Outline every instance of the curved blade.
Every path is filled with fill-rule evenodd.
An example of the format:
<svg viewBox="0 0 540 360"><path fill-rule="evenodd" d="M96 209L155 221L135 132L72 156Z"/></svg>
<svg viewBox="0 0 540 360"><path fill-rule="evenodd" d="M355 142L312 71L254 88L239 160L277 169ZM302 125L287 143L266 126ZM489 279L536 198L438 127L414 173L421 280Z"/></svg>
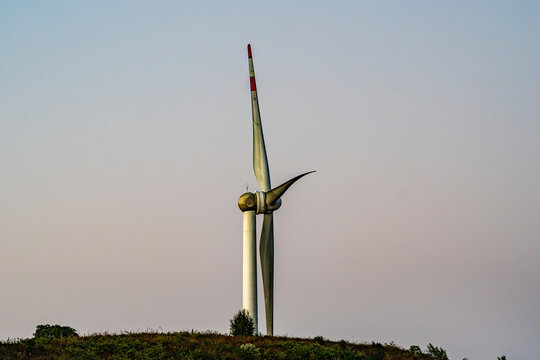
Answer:
<svg viewBox="0 0 540 360"><path fill-rule="evenodd" d="M259 185L262 191L269 191L271 187L268 163L264 140L259 108L256 86L253 62L251 50L251 47L248 43L248 55L250 79L252 108L253 130L253 168Z"/></svg>
<svg viewBox="0 0 540 360"><path fill-rule="evenodd" d="M302 177L308 174L315 172L316 171L310 171L297 176L286 182L273 189L266 193L266 204L269 205L273 204L274 202L280 198L291 185Z"/></svg>
<svg viewBox="0 0 540 360"><path fill-rule="evenodd" d="M266 324L267 335L273 336L273 304L274 282L274 242L273 219L273 213L268 214L264 214L264 219L261 233L260 250L261 268L263 283L265 304Z"/></svg>

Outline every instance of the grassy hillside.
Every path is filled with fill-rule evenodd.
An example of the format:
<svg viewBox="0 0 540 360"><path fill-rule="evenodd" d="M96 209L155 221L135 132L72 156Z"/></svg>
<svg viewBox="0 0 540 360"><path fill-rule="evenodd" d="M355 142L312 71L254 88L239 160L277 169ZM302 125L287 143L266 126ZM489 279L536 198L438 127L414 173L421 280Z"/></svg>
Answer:
<svg viewBox="0 0 540 360"><path fill-rule="evenodd" d="M311 339L280 337L236 337L214 333L179 332L175 333L144 333L104 334L56 339L26 339L0 342L0 360L21 359L42 360L63 359L108 359L112 360L183 359L293 359L396 360L431 360L435 358L425 354L415 354L393 345L369 344L356 344L343 341L335 342L318 337Z"/></svg>

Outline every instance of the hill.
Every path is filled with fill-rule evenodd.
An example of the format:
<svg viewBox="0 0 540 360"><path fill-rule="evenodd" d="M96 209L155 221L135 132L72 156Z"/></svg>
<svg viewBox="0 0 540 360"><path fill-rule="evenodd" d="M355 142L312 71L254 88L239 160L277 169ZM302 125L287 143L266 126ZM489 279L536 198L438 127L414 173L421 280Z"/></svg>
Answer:
<svg viewBox="0 0 540 360"><path fill-rule="evenodd" d="M426 354L409 352L392 344L359 344L342 341L331 341L318 337L312 339L262 336L238 337L208 332L204 333L192 332L158 333L149 333L99 334L77 337L66 337L58 339L23 339L0 342L0 360L22 359L37 360L99 359L124 360L213 359L239 359L243 360L256 359L299 359L390 360L431 360L436 358Z"/></svg>

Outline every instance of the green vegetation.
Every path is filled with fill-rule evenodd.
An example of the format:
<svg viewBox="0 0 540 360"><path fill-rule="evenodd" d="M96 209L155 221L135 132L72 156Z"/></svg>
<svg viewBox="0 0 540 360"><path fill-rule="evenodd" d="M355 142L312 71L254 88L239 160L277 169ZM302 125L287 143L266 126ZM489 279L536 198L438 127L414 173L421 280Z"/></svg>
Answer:
<svg viewBox="0 0 540 360"><path fill-rule="evenodd" d="M34 339L59 339L65 337L73 336L77 337L78 335L76 330L68 326L52 325L38 325L34 334Z"/></svg>
<svg viewBox="0 0 540 360"><path fill-rule="evenodd" d="M145 333L99 334L83 336L65 336L58 338L40 338L0 341L0 359L5 360L25 359L32 360L69 360L73 359L142 360L172 360L189 359L210 360L214 359L243 360L263 360L267 359L284 360L302 360L306 359L317 360L329 359L356 360L432 360L437 358L427 354L416 354L396 346L392 343L383 345L378 343L366 344L356 344L343 341L332 341L319 337L313 339L261 336L232 336L209 332L204 333L183 331L185 332L159 333L155 332Z"/></svg>
<svg viewBox="0 0 540 360"><path fill-rule="evenodd" d="M436 359L444 360L448 360L448 357L446 352L442 347L438 347L433 345L430 342L427 346L427 350L426 353L432 356Z"/></svg>
<svg viewBox="0 0 540 360"><path fill-rule="evenodd" d="M255 331L254 322L248 311L244 309L239 311L230 321L230 331L231 335L236 336L253 336Z"/></svg>
<svg viewBox="0 0 540 360"><path fill-rule="evenodd" d="M415 345L411 345L409 349L410 352L416 355L421 355L423 354L421 348L419 346Z"/></svg>

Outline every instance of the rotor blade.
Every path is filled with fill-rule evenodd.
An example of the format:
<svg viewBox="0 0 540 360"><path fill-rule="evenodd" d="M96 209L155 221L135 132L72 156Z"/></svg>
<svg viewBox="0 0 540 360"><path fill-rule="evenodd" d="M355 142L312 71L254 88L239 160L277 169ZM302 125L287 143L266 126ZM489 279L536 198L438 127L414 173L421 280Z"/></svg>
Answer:
<svg viewBox="0 0 540 360"><path fill-rule="evenodd" d="M269 205L273 204L274 202L280 198L291 185L302 177L308 174L315 172L316 171L310 171L297 176L286 182L273 189L266 193L266 204Z"/></svg>
<svg viewBox="0 0 540 360"><path fill-rule="evenodd" d="M267 157L261 121L256 87L254 69L251 48L250 44L248 44L248 55L250 79L251 93L253 129L253 168L259 185L262 191L269 191L271 187L270 182L270 177Z"/></svg>
<svg viewBox="0 0 540 360"><path fill-rule="evenodd" d="M274 242L273 219L273 213L268 214L264 214L264 219L261 233L260 248L261 269L263 282L265 304L266 324L267 335L273 336L273 304L274 282Z"/></svg>

